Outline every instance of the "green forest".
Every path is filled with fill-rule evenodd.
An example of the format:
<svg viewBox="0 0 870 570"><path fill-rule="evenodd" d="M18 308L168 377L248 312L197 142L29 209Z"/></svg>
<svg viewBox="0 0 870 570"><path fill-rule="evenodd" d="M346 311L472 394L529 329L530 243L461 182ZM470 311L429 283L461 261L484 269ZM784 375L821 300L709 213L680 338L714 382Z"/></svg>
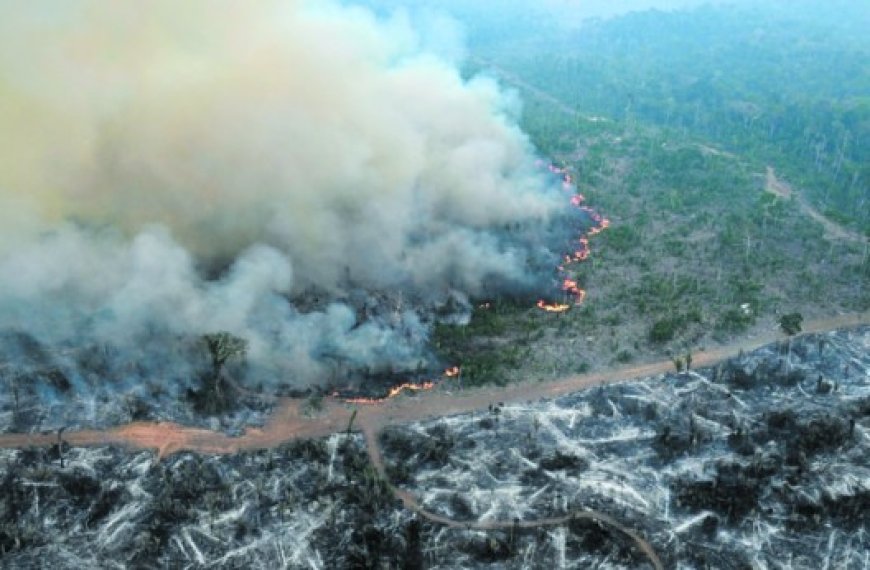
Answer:
<svg viewBox="0 0 870 570"><path fill-rule="evenodd" d="M471 48L476 56L519 77L577 111L625 122L640 122L664 128L679 136L703 138L747 159L774 164L828 216L866 233L870 232L870 70L870 55L866 31L870 25L856 7L854 18L845 17L838 7L849 11L848 4L833 3L809 12L766 6L706 6L692 10L669 12L652 10L594 22L570 30L548 25L545 34L534 26L502 29L519 34L508 38L496 32Z"/></svg>
<svg viewBox="0 0 870 570"><path fill-rule="evenodd" d="M443 325L436 330L436 347L448 361L464 363L467 382L503 382L533 374L543 378L676 354L776 329L777 316L796 311L815 317L870 308L867 235L870 231L870 160L867 143L870 132L870 49L859 18L794 16L770 7L707 6L687 11L645 11L568 28L544 17L516 27L508 14L471 34L467 74L483 73L516 91L523 104L522 125L541 154L576 174L577 189L595 209L610 219L611 228L591 239L591 257L570 275L589 293L583 306L559 316L541 314L525 305L502 302L476 311L469 327Z"/></svg>

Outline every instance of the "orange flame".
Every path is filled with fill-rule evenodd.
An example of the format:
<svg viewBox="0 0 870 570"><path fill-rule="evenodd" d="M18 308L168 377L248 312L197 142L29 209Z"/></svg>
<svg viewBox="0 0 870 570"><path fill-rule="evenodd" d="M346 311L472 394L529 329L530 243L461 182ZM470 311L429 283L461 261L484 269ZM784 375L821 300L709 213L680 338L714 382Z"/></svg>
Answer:
<svg viewBox="0 0 870 570"><path fill-rule="evenodd" d="M355 404L376 404L381 403L400 394L404 391L419 391L430 390L435 387L435 383L430 381L419 383L405 383L391 388L386 396L382 398L373 398L361 397L344 399L346 403Z"/></svg>
<svg viewBox="0 0 870 570"><path fill-rule="evenodd" d="M559 273L565 274L569 264L585 261L590 256L589 237L597 234L609 227L610 221L596 212L590 207L584 204L585 198L582 194L574 193L570 199L571 205L587 213L595 224L578 238L579 248L570 255L564 255L563 264L558 266ZM435 388L435 383L430 381L419 383L405 383L391 388L386 396L382 398L371 398L361 397L344 399L346 403L367 405L378 404L395 397L406 391L414 392L429 390ZM586 296L586 291L581 288L576 280L563 274L562 289L566 295L572 297L574 306L582 304ZM547 166L551 172L562 177L562 187L568 193L573 190L574 178L564 169L551 164ZM539 300L536 305L539 309L552 313L562 313L570 310L572 305L567 303L549 303L544 300ZM461 372L460 366L451 366L444 371L444 377L451 378L459 376ZM488 309L492 306L488 301L478 306L482 309ZM339 397L338 392L334 392L332 397Z"/></svg>
<svg viewBox="0 0 870 570"><path fill-rule="evenodd" d="M597 234L609 227L610 221L596 212L590 207L584 204L585 198L581 193L574 193L570 199L571 205L586 213L591 219L593 223L592 227L587 230L585 235L581 235L578 240L580 247L570 255L565 255L562 262L558 267L558 272L563 275L562 290L568 295L573 297L573 306L582 304L586 297L586 291L580 288L576 280L564 275L571 264L586 261L590 254L589 237ZM574 179L567 170L551 164L547 166L550 172L562 176L562 187L567 191L573 190ZM538 300L537 307L547 312L556 313L564 312L570 309L572 305L565 303L549 303L544 300Z"/></svg>
<svg viewBox="0 0 870 570"><path fill-rule="evenodd" d="M537 307L547 312L558 313L564 312L570 309L570 305L566 304L562 304L554 303L551 304L547 303L543 300L539 300L537 303Z"/></svg>

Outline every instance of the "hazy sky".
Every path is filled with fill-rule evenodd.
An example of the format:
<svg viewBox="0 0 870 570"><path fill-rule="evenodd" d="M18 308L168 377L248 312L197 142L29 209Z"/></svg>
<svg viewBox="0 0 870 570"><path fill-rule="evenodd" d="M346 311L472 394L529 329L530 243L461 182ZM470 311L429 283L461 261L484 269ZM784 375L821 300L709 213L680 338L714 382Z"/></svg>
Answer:
<svg viewBox="0 0 870 570"><path fill-rule="evenodd" d="M519 14L527 15L532 18L547 13L554 16L556 20L567 23L576 23L588 18L605 18L633 11L653 9L667 10L680 9L710 3L721 3L723 0L542 0L538 1L522 0L481 0L472 3L462 0L351 0L351 3L361 3L384 9L393 9L404 7L447 12L463 20L497 20Z"/></svg>
<svg viewBox="0 0 870 570"><path fill-rule="evenodd" d="M680 9L710 3L710 0L545 0L551 8L562 12L568 20L578 20L593 17L608 17L634 11L653 9L667 10Z"/></svg>
<svg viewBox="0 0 870 570"><path fill-rule="evenodd" d="M805 17L866 22L870 17L870 3L865 0L827 0L823 3L816 0L477 0L473 2L466 0L344 0L349 3L369 5L385 11L407 8L412 12L447 13L462 21L464 25L477 29L480 25L525 22L548 16L555 22L571 26L576 25L589 18L607 18L632 12L655 9L665 11L689 9L705 5L738 5L757 8L770 8L788 15L803 14Z"/></svg>

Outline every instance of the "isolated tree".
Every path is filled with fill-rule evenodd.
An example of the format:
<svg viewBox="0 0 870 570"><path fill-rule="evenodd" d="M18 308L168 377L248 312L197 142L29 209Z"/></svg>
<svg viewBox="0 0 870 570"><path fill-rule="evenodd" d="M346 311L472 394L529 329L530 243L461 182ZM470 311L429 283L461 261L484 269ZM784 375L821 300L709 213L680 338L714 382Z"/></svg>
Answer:
<svg viewBox="0 0 870 570"><path fill-rule="evenodd" d="M247 351L247 341L230 333L225 331L207 334L203 336L212 359L212 380L214 392L218 395L220 394L220 377L224 366L229 359L235 357L243 358Z"/></svg>
<svg viewBox="0 0 870 570"><path fill-rule="evenodd" d="M801 332L803 317L799 312L794 312L792 313L784 314L779 319L779 324L784 333L789 337Z"/></svg>
<svg viewBox="0 0 870 570"><path fill-rule="evenodd" d="M58 429L57 436L57 446L61 469L65 468L64 467L63 444L62 434L66 427L62 427Z"/></svg>
<svg viewBox="0 0 870 570"><path fill-rule="evenodd" d="M794 312L792 313L784 314L779 319L779 323L780 327L787 337L787 367L790 368L790 359L791 337L802 330L801 325L804 317L798 312Z"/></svg>
<svg viewBox="0 0 870 570"><path fill-rule="evenodd" d="M357 415L358 410L354 409L349 419L346 431L346 434L348 438L350 437L353 424L355 419Z"/></svg>
<svg viewBox="0 0 870 570"><path fill-rule="evenodd" d="M18 375L13 373L9 375L8 382L13 398L14 405L13 412L13 420L16 421L19 416L20 402L19 380Z"/></svg>

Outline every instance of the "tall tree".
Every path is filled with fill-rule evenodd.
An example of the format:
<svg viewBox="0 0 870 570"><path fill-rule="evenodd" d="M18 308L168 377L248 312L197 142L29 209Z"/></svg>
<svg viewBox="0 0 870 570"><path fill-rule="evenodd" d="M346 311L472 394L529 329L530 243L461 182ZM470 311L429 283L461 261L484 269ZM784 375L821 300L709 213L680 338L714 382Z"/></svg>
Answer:
<svg viewBox="0 0 870 570"><path fill-rule="evenodd" d="M226 331L222 331L215 333L206 334L202 337L205 341L212 359L212 384L213 390L216 396L220 396L221 390L220 376L224 366L229 359L237 356L242 359L246 354L248 345L247 340L237 337Z"/></svg>
<svg viewBox="0 0 870 570"><path fill-rule="evenodd" d="M780 316L779 321L780 328L787 335L787 367L790 367L790 359L791 337L802 331L802 326L803 317L798 311Z"/></svg>

